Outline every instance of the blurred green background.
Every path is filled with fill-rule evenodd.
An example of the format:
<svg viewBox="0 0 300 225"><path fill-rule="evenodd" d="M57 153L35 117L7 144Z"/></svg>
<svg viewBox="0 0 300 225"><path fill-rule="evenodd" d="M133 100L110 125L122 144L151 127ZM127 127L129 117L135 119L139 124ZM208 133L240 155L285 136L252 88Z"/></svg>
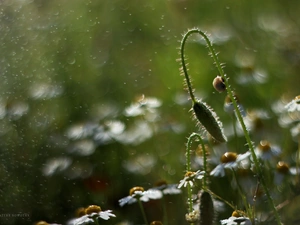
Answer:
<svg viewBox="0 0 300 225"><path fill-rule="evenodd" d="M112 209L117 216L105 224L117 224L127 220L139 225L142 220L137 205L119 208L117 200L127 195L130 188L137 185L150 189L157 180L163 179L170 183L178 183L185 171L184 156L187 137L193 132L198 130L189 111L191 104L183 87L183 79L180 75L179 50L182 34L190 28L197 27L205 31L210 35L232 85L245 109L265 109L271 116L264 123L264 132L254 138L256 142L265 137L286 148L286 155L295 149L296 143L291 140L289 132L279 126L276 114L271 106L281 99L292 99L299 94L300 26L300 1L264 0L239 1L193 0L108 0L1 0L0 5L0 77L0 216L0 224L31 224L42 219L50 222L63 223L74 217L74 212L77 208L95 204L100 205L103 210ZM224 94L216 93L210 83L218 73L201 38L194 35L187 44L186 53L196 95L203 99L215 109L224 125L230 125L231 117L223 111ZM185 224L184 217L186 211L185 196L170 198L170 224ZM145 205L151 219L161 219L161 207L157 202ZM243 137L240 138L240 152L245 150ZM226 193L216 186L214 190L224 197ZM236 140L229 139L228 146L235 146ZM130 113L130 106L140 111ZM156 103L151 106L149 98ZM133 104L141 104L145 100L140 108ZM17 217L18 212L26 215Z"/></svg>

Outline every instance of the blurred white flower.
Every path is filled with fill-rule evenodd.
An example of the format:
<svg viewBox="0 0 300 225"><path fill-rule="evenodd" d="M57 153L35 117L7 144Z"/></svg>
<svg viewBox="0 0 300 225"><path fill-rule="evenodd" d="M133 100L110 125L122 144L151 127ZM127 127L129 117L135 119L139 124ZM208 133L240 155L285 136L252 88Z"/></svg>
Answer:
<svg viewBox="0 0 300 225"><path fill-rule="evenodd" d="M268 142L269 141L263 140L261 141L260 141L259 145L254 149L257 156L257 157L262 159L263 160L269 160L280 155L281 151L282 150L278 147L280 146L272 145Z"/></svg>
<svg viewBox="0 0 300 225"><path fill-rule="evenodd" d="M295 97L292 101L288 103L285 107L286 108L288 112L293 112L297 111L300 112L300 95L299 95Z"/></svg>
<svg viewBox="0 0 300 225"><path fill-rule="evenodd" d="M138 201L147 202L151 199L161 199L163 195L161 191L156 189L149 189L146 191L144 191L144 188L140 187L135 187L131 189L130 188L130 192L129 196L127 196L119 200L119 204L121 207L125 205L126 204L132 204Z"/></svg>
<svg viewBox="0 0 300 225"><path fill-rule="evenodd" d="M116 217L115 214L112 213L112 210L110 210L102 211L100 207L95 205L91 205L85 209L85 214L78 218L72 219L67 222L67 225L83 225L92 223L93 224L98 224L98 219L100 218L104 220L108 220L112 217Z"/></svg>
<svg viewBox="0 0 300 225"><path fill-rule="evenodd" d="M125 129L125 125L123 122L116 120L106 121L103 125L98 126L95 130L94 136L94 140L99 144L106 144L110 143L114 140L118 139L123 134Z"/></svg>
<svg viewBox="0 0 300 225"><path fill-rule="evenodd" d="M62 86L50 84L44 83L37 83L33 85L32 85L29 90L29 95L30 93L31 98L36 99L40 99L44 100L53 98L58 96L62 94L63 93L63 89Z"/></svg>
<svg viewBox="0 0 300 225"><path fill-rule="evenodd" d="M66 135L69 139L74 140L85 138L91 136L96 128L97 128L97 124L93 123L86 122L88 123L81 123L73 125L67 129L66 134Z"/></svg>
<svg viewBox="0 0 300 225"><path fill-rule="evenodd" d="M161 190L164 195L169 195L178 194L182 193L181 189L179 189L177 184L168 184L164 181L159 181L153 189Z"/></svg>
<svg viewBox="0 0 300 225"><path fill-rule="evenodd" d="M43 174L47 176L50 176L57 172L61 172L65 170L71 165L72 161L70 158L64 157L58 157L60 158L56 158L48 160L45 165L43 169Z"/></svg>
<svg viewBox="0 0 300 225"><path fill-rule="evenodd" d="M247 151L247 152L243 154L239 154L232 152L227 152L222 155L220 161L221 163L214 168L211 172L210 175L213 176L221 176L221 177L225 176L225 169L237 169L239 166L244 167L248 162L251 153Z"/></svg>
<svg viewBox="0 0 300 225"><path fill-rule="evenodd" d="M289 182L284 182L289 176L290 175L295 175L295 176L299 174L299 169L298 171L296 167L290 168L290 167L287 163L283 161L279 161L276 166L276 170L274 174L274 183L277 185L281 185L283 183L287 183Z"/></svg>
<svg viewBox="0 0 300 225"><path fill-rule="evenodd" d="M124 115L130 117L141 116L139 115L144 116L147 121L155 121L158 117L158 113L156 109L157 108L161 106L161 101L156 98L152 97L146 97L143 95L139 97L136 102L132 103L131 105L126 108L125 107Z"/></svg>
<svg viewBox="0 0 300 225"><path fill-rule="evenodd" d="M24 115L29 111L29 106L26 102L18 101L11 101L13 102L8 102L6 105L6 115L11 118L11 119L16 120L20 118Z"/></svg>
<svg viewBox="0 0 300 225"><path fill-rule="evenodd" d="M290 129L291 134L294 140L298 142L299 141L300 129L300 123L296 123L298 124L296 125Z"/></svg>
<svg viewBox="0 0 300 225"><path fill-rule="evenodd" d="M131 126L131 127L122 133L118 135L115 136L115 139L120 142L124 144L130 144L137 145L152 137L154 132L156 128L155 126L143 120L136 120Z"/></svg>
<svg viewBox="0 0 300 225"><path fill-rule="evenodd" d="M234 34L230 26L229 26L225 23L219 23L221 24L217 24L209 25L202 29L206 30L209 35L210 40L215 44L222 44L230 40ZM198 38L200 39L195 39L201 43L201 44L206 45L206 41L201 37Z"/></svg>
<svg viewBox="0 0 300 225"><path fill-rule="evenodd" d="M244 68L242 68L242 72L237 77L237 83L243 85L245 85L251 83L265 83L267 80L268 75L265 70L256 68L248 67Z"/></svg>
<svg viewBox="0 0 300 225"><path fill-rule="evenodd" d="M135 157L133 157L125 161L124 160L123 166L126 170L132 173L145 175L149 173L156 162L156 159L152 156L148 154L142 154Z"/></svg>
<svg viewBox="0 0 300 225"><path fill-rule="evenodd" d="M232 216L227 219L223 220L220 221L222 225L252 225L252 224L251 220L247 217L236 217Z"/></svg>
<svg viewBox="0 0 300 225"><path fill-rule="evenodd" d="M93 154L96 148L95 144L92 140L86 139L82 139L84 140L79 140L71 144L72 145L68 147L67 151L70 153L72 153L83 156L87 156Z"/></svg>

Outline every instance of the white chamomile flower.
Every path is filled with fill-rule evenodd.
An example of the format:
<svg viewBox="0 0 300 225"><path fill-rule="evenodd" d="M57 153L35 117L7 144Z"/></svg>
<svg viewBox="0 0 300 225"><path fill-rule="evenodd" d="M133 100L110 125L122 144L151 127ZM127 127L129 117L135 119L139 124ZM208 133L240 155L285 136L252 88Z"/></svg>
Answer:
<svg viewBox="0 0 300 225"><path fill-rule="evenodd" d="M221 176L221 177L225 176L225 169L237 169L239 165L239 164L243 165L247 164L247 162L251 154L250 152L247 152L243 154L239 154L232 152L227 152L222 155L220 160L221 164L217 165L211 172L210 175L213 176Z"/></svg>
<svg viewBox="0 0 300 225"><path fill-rule="evenodd" d="M287 163L283 161L279 161L276 166L276 170L274 174L274 182L276 185L280 185L288 182L284 182L288 177L293 176L297 176L299 173L300 172L297 167L293 167L291 168Z"/></svg>
<svg viewBox="0 0 300 225"><path fill-rule="evenodd" d="M112 217L116 217L112 212L112 210L110 210L102 211L100 207L96 205L90 205L81 212L82 213L80 217L78 218L73 219L69 221L68 221L67 225L79 225L92 224L100 218L104 220L109 220L111 216Z"/></svg>
<svg viewBox="0 0 300 225"><path fill-rule="evenodd" d="M255 152L258 158L261 158L263 160L269 160L280 155L281 151L282 150L278 147L280 146L272 145L268 142L269 141L263 140L261 141L260 141L259 145L255 148Z"/></svg>
<svg viewBox="0 0 300 225"><path fill-rule="evenodd" d="M239 212L238 211L234 211L232 214L232 216L227 219L223 220L220 221L222 225L252 225L252 224L251 220L247 217L241 216Z"/></svg>
<svg viewBox="0 0 300 225"><path fill-rule="evenodd" d="M288 103L285 107L286 108L288 112L292 112L299 111L300 113L300 95L299 95L295 97L292 101Z"/></svg>
<svg viewBox="0 0 300 225"><path fill-rule="evenodd" d="M153 97L146 97L143 95L141 95L136 101L126 108L124 114L129 117L142 116L143 116L149 121L154 121L157 119L158 115L157 108L161 106L162 102L158 99Z"/></svg>
<svg viewBox="0 0 300 225"><path fill-rule="evenodd" d="M121 207L125 205L126 204L132 204L138 201L147 202L151 199L161 199L163 195L161 191L156 189L150 189L146 191L145 192L143 187L134 187L130 189L129 196L127 196L119 200L119 204Z"/></svg>
<svg viewBox="0 0 300 225"><path fill-rule="evenodd" d="M232 216L227 219L223 220L221 220L221 224L224 225L252 225L252 223L250 219L246 217L234 217Z"/></svg>
<svg viewBox="0 0 300 225"><path fill-rule="evenodd" d="M204 173L206 172L202 171L198 170L199 171L193 172L190 171L186 172L184 179L181 180L178 186L178 188L180 188L184 186L185 188L188 184L192 187L194 184L195 179L202 179L204 177Z"/></svg>

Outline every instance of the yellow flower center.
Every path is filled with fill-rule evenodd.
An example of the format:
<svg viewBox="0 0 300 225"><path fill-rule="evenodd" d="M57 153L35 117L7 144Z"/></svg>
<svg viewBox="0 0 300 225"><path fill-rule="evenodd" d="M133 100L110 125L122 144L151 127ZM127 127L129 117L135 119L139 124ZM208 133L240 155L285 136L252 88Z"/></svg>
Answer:
<svg viewBox="0 0 300 225"><path fill-rule="evenodd" d="M227 163L236 161L237 157L237 153L231 152L227 152L221 156L221 160L219 160L223 163Z"/></svg>
<svg viewBox="0 0 300 225"><path fill-rule="evenodd" d="M240 217L241 216L239 212L236 210L232 212L232 217Z"/></svg>
<svg viewBox="0 0 300 225"><path fill-rule="evenodd" d="M294 98L294 99L297 104L300 104L300 95L299 95Z"/></svg>
<svg viewBox="0 0 300 225"><path fill-rule="evenodd" d="M102 210L101 209L99 206L95 205L91 205L89 206L85 209L85 213L87 214L98 213Z"/></svg>
<svg viewBox="0 0 300 225"><path fill-rule="evenodd" d="M286 174L289 172L289 168L288 164L282 161L279 161L277 164L277 171L281 173Z"/></svg>
<svg viewBox="0 0 300 225"><path fill-rule="evenodd" d="M40 221L35 224L36 225L50 225L46 222L44 221Z"/></svg>
<svg viewBox="0 0 300 225"><path fill-rule="evenodd" d="M260 142L258 146L259 149L264 152L270 151L271 147L269 142L265 140L264 140L260 141Z"/></svg>
<svg viewBox="0 0 300 225"><path fill-rule="evenodd" d="M196 173L194 172L188 171L187 173L186 171L185 177L189 177L194 175Z"/></svg>
<svg viewBox="0 0 300 225"><path fill-rule="evenodd" d="M137 191L139 191L144 192L144 188L142 187L136 186L138 187L134 187L130 189L129 194L131 196Z"/></svg>

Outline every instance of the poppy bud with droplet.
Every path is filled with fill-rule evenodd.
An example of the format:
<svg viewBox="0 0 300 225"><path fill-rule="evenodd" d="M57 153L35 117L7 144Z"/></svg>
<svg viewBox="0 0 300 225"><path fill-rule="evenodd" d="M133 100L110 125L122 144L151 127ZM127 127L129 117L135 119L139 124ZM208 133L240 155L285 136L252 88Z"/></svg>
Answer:
<svg viewBox="0 0 300 225"><path fill-rule="evenodd" d="M214 88L219 92L224 92L226 90L226 86L224 82L224 79L220 76L216 76L218 77L214 78L213 83L212 83Z"/></svg>

